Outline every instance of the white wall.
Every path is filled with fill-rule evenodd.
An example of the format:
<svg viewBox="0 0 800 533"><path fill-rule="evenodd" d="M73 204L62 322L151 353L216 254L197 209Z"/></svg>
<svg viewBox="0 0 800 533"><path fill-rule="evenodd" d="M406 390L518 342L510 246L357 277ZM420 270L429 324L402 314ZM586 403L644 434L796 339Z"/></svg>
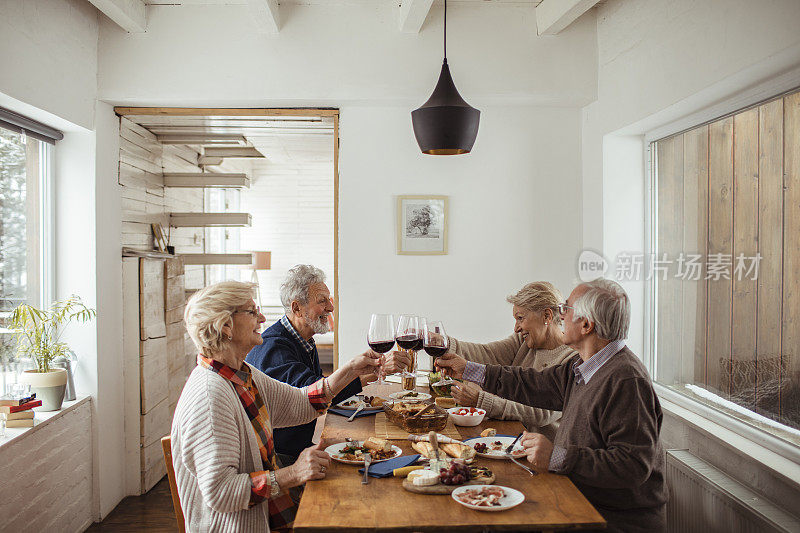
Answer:
<svg viewBox="0 0 800 533"><path fill-rule="evenodd" d="M644 134L712 107L769 79L787 72L800 64L800 36L795 25L800 18L800 3L793 0L777 0L755 3L742 0L718 0L699 2L688 0L612 0L599 6L597 14L598 78L598 99L583 109L582 148L583 246L603 251L609 261L620 251L644 251L643 198L645 181ZM629 284L634 310L643 308L644 288L641 284ZM632 333L631 346L642 354L644 321L640 321L640 333ZM723 105L720 114L734 110Z"/></svg>
<svg viewBox="0 0 800 533"><path fill-rule="evenodd" d="M534 279L550 279L567 292L573 282L580 234L580 125L578 108L595 97L596 42L593 12L558 36L537 38L533 6L471 3L459 4L448 12L448 57L455 81L465 99L482 110L480 132L472 155L440 158L421 155L412 135L410 111L425 102L434 86L441 66L442 6L435 5L420 35L398 33L390 3L325 6L281 5L286 23L276 37L248 32L251 22L244 6L150 6L147 33L129 36L106 20L100 26L99 97L112 102L136 105L225 106L335 106L341 109L339 241L340 353L344 360L366 349L364 338L370 312L415 312L444 320L452 333L465 339L494 340L511 333L511 311L504 297ZM445 257L397 256L395 252L395 198L398 194L450 194L450 253Z"/></svg>
<svg viewBox="0 0 800 533"><path fill-rule="evenodd" d="M25 104L30 108L19 110L29 115L36 115L30 111L43 110L81 127L92 129L97 88L97 62L98 20L97 11L87 0L2 0L0 4L0 92Z"/></svg>
<svg viewBox="0 0 800 533"><path fill-rule="evenodd" d="M566 108L483 107L479 134L473 152L467 156L433 157L420 154L410 129L410 118L406 108L342 108L341 135L344 144L340 164L340 355L346 358L364 350L370 312L415 313L444 321L449 333L458 338L480 341L495 340L512 333L511 307L504 300L525 283L541 279L552 281L566 293L575 277L576 248L580 240L578 110ZM450 196L448 256L399 256L395 254L396 196L405 194L442 194Z"/></svg>
<svg viewBox="0 0 800 533"><path fill-rule="evenodd" d="M598 100L582 109L583 197L583 246L602 250L611 261L619 251L645 251L644 198L646 193L645 134L663 135L691 126L800 85L800 32L796 31L800 13L800 4L794 0L773 0L766 2L748 2L744 0L611 0L600 5L597 15L598 67ZM754 459L757 450L741 451L706 428L688 422L674 411L666 411L661 435L667 446L685 448L792 511L800 497L798 482ZM636 313L644 305L644 284L629 283L625 285L631 296L635 318L632 325L631 346L638 354L644 354L644 313Z"/></svg>

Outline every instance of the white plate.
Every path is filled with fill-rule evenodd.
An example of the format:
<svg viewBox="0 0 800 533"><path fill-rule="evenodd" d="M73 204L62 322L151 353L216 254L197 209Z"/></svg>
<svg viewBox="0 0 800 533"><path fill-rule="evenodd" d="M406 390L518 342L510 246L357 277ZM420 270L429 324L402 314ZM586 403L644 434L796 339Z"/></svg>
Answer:
<svg viewBox="0 0 800 533"><path fill-rule="evenodd" d="M478 443L483 443L490 447L495 442L499 441L503 443L501 450L493 450L489 448L486 453L476 452L481 457L497 459L508 459L505 455L505 448L511 444L514 441L515 437L503 436L496 436L492 437L478 437L464 440L464 442L474 449L474 445ZM511 452L523 449L518 440Z"/></svg>
<svg viewBox="0 0 800 533"><path fill-rule="evenodd" d="M353 461L338 457L339 450L354 444L363 445L363 441L354 441L352 442L348 442L338 443L327 447L324 451L329 454L332 459L345 464L358 465L364 465L364 460ZM402 454L402 450L398 447L393 445L392 448L394 455L385 459L373 460L372 463L373 464L395 458Z"/></svg>
<svg viewBox="0 0 800 533"><path fill-rule="evenodd" d="M358 396L352 396L334 406L335 408L349 410L356 410L359 405L363 403L362 398ZM362 412L365 411L370 412L368 411L382 410L382 407L373 407L366 405ZM343 405L350 402L356 402L351 405Z"/></svg>
<svg viewBox="0 0 800 533"><path fill-rule="evenodd" d="M389 398L402 401L411 402L425 401L431 398L431 395L427 393L419 391L413 391L403 390L390 394ZM416 396L406 398L404 395L414 392Z"/></svg>
<svg viewBox="0 0 800 533"><path fill-rule="evenodd" d="M491 485L467 485L455 489L451 494L452 498L460 504L468 508L480 511L503 511L514 507L524 502L525 498L524 494L517 490L506 487ZM499 499L500 505L494 506L479 506L466 503L458 499L457 495L470 489L479 490L492 487L504 490L504 496Z"/></svg>

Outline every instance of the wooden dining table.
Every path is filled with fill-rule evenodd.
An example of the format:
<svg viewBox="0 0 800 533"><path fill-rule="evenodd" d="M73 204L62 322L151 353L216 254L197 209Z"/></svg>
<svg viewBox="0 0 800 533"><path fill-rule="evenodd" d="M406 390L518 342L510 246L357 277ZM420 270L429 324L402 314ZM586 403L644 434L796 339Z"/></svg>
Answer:
<svg viewBox="0 0 800 533"><path fill-rule="evenodd" d="M416 494L402 488L402 478L370 478L367 485L362 484L363 475L358 472L360 467L332 461L324 479L306 483L294 525L295 532L349 531L356 532L479 531L526 531L572 529L603 529L606 522L566 476L546 473L533 476L509 460L478 457L474 464L489 467L496 475L495 485L517 489L525 495L525 501L514 508L498 512L475 511L460 505L449 495ZM331 413L326 415L322 438L326 445L343 442L346 437L363 440L375 434L375 416L362 416L349 423L345 417ZM463 439L479 436L482 430L489 427L495 428L499 434L518 435L524 428L519 422L484 419L477 427L456 427ZM363 393L385 398L392 392L401 390L399 384L372 384ZM400 447L405 455L415 454L408 441L392 440L392 444Z"/></svg>

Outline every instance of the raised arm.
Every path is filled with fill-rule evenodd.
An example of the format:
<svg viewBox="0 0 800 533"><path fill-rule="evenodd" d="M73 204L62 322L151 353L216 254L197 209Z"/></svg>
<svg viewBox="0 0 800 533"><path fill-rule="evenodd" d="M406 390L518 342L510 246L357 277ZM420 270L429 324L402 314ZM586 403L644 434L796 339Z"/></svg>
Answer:
<svg viewBox="0 0 800 533"><path fill-rule="evenodd" d="M470 361L486 364L509 365L513 362L522 344L522 337L518 334L513 334L505 339L484 344L460 341L454 338L450 337L450 351L459 355Z"/></svg>
<svg viewBox="0 0 800 533"><path fill-rule="evenodd" d="M572 367L571 359L560 365L537 371L530 368L510 366L486 365L485 370L485 375L482 386L484 390L510 400L526 405L549 410L563 411L564 397Z"/></svg>

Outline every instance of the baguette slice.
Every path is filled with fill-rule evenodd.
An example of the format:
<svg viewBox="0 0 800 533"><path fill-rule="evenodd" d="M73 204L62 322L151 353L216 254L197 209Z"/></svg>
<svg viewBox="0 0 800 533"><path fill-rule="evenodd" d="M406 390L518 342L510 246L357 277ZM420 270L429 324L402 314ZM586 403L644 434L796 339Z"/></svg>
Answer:
<svg viewBox="0 0 800 533"><path fill-rule="evenodd" d="M436 405L442 408L446 409L455 407L456 403L454 399L450 397L436 397L435 400Z"/></svg>
<svg viewBox="0 0 800 533"><path fill-rule="evenodd" d="M494 437L497 433L495 429L493 428L487 428L481 432L481 437Z"/></svg>
<svg viewBox="0 0 800 533"><path fill-rule="evenodd" d="M386 452L391 451L392 447L388 440L375 437L369 437L364 443L363 447L370 450L381 451Z"/></svg>
<svg viewBox="0 0 800 533"><path fill-rule="evenodd" d="M432 445L428 442L412 442L411 445L413 449L425 457L429 459L433 457L433 449Z"/></svg>
<svg viewBox="0 0 800 533"><path fill-rule="evenodd" d="M440 448L445 451L448 455L457 459L462 459L469 463L475 459L476 453L472 447L465 445L450 443L446 444L442 444Z"/></svg>

